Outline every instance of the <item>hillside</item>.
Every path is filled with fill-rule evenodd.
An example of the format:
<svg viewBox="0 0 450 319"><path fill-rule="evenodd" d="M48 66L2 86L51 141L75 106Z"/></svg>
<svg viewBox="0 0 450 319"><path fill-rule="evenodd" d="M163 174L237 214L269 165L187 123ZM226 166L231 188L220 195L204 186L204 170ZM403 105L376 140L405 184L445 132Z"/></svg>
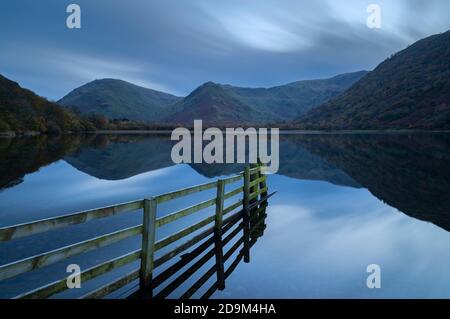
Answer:
<svg viewBox="0 0 450 319"><path fill-rule="evenodd" d="M173 114L168 116L165 120L171 123L192 124L195 119L201 119L204 123L211 124L218 123L222 124L233 123L248 123L256 121L259 122L263 120L264 116L259 112L254 110L249 106L238 99L229 94L225 88L221 85L210 82L207 82L195 90L172 108Z"/></svg>
<svg viewBox="0 0 450 319"><path fill-rule="evenodd" d="M336 76L330 79L298 81L285 85L269 88L247 88L224 85L208 82L198 88L172 108L172 114L165 118L168 122L190 124L195 119L201 119L205 122L213 124L242 123L257 123L289 121L315 107L342 93L367 73L365 70Z"/></svg>
<svg viewBox="0 0 450 319"><path fill-rule="evenodd" d="M70 111L62 108L58 105L47 100L35 94L31 91L23 88L17 83L10 80L0 75L0 132L11 131L18 132L35 131L45 133L56 133L64 131L80 131L94 128L91 123L86 120L81 118Z"/></svg>
<svg viewBox="0 0 450 319"><path fill-rule="evenodd" d="M311 129L450 129L450 30L442 34L432 36L419 41L393 56L382 63L373 71L364 77L346 92L340 96L309 112L295 121L300 128Z"/></svg>
<svg viewBox="0 0 450 319"><path fill-rule="evenodd" d="M169 94L141 87L121 80L111 79L102 79L90 82L74 90L58 101L59 104L68 107L74 107L80 112L86 114L101 114L110 119L124 119L146 121L158 121L167 114L168 107L176 103L180 98Z"/></svg>

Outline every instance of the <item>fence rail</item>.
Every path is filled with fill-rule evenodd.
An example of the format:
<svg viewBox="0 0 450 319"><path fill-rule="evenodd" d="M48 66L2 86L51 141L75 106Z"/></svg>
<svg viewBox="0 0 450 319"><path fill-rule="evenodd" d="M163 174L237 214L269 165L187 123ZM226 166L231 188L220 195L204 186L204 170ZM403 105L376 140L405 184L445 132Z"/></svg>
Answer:
<svg viewBox="0 0 450 319"><path fill-rule="evenodd" d="M225 279L230 273L230 269L224 270L224 262L243 244L243 249L238 255L239 259L249 262L249 250L252 243L252 235L258 228L258 221L265 217L265 209L269 196L267 190L266 176L262 173L262 165L252 168L246 167L245 171L231 177L144 199L66 215L0 228L0 242L24 237L119 214L139 210L143 211L142 224L126 228L22 259L0 266L0 281L20 275L39 268L45 267L68 258L101 248L134 236L142 235L142 244L141 248L81 271L81 278L85 281L90 280L140 259L140 266L127 274L83 295L82 298L101 298L139 279L139 290L133 295L141 297L166 297L207 261L215 255L215 264L182 297L189 297L216 272L217 282L208 290L208 294L214 289L225 289ZM217 193L215 197L161 217L156 216L159 204L215 188ZM156 241L156 232L158 228L213 206L215 207L215 213L189 226ZM14 298L47 298L67 290L66 277L20 294ZM210 250L181 275L166 286L155 296L152 291L208 249ZM153 270L200 243L200 244L178 261L154 277ZM192 234L192 237L155 259L156 252ZM243 230L243 235L225 254L223 247ZM225 193L225 186L242 180L244 184ZM241 193L244 196L225 207L225 201Z"/></svg>

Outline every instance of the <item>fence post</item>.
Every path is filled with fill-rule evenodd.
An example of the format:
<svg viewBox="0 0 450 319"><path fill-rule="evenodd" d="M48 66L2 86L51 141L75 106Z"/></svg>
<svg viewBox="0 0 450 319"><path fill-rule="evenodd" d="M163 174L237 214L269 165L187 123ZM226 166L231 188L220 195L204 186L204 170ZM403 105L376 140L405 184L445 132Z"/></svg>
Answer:
<svg viewBox="0 0 450 319"><path fill-rule="evenodd" d="M154 256L154 250L156 227L155 227L157 204L154 198L144 199L143 227L142 240L141 265L140 268L140 289L143 295L147 297L152 297L151 283L152 279L153 266Z"/></svg>
<svg viewBox="0 0 450 319"><path fill-rule="evenodd" d="M249 208L250 184L250 169L247 165L244 170L244 184L243 188L244 188L243 211L243 229L244 237L243 235L244 243L244 262L249 264L250 260L250 241Z"/></svg>
<svg viewBox="0 0 450 319"><path fill-rule="evenodd" d="M254 231L254 226L258 217L256 215L258 210L258 206L256 206L249 210L249 219L250 237L252 242L254 240L254 236L252 235ZM259 178L259 169L252 174L250 174L250 178L249 181L252 182ZM259 191L259 183L249 188L249 193L252 194ZM252 199L249 203L250 206L259 200L259 195L255 197L257 198ZM254 164L250 166L250 170L251 169L259 168L259 166Z"/></svg>
<svg viewBox="0 0 450 319"><path fill-rule="evenodd" d="M264 163L263 165L259 159L258 160L259 172L258 177L260 178L264 176L267 178L267 175L262 173L264 165ZM264 181L260 182L260 186L259 184L260 189L262 189L266 188L267 184L266 178ZM267 190L261 194L261 197L266 197L268 194L268 190ZM267 201L268 200L264 201L267 202Z"/></svg>
<svg viewBox="0 0 450 319"><path fill-rule="evenodd" d="M258 174L258 178L260 178L264 177L264 180L259 183L260 190L261 189L266 189L266 191L262 193L261 194L261 198L267 197L268 193L267 186L267 175L263 173L263 165L259 159L258 158L258 163L259 169ZM266 209L268 201L267 200L267 199L259 205L258 210L259 213L257 217L259 221L265 214ZM258 227L259 237L263 235L265 227L265 223L260 223L262 224Z"/></svg>
<svg viewBox="0 0 450 319"><path fill-rule="evenodd" d="M215 216L214 236L215 242L215 255L216 259L217 281L217 286L220 291L225 289L224 261L223 260L222 232L223 218L224 194L225 190L225 185L224 180L218 180L217 185L216 209Z"/></svg>

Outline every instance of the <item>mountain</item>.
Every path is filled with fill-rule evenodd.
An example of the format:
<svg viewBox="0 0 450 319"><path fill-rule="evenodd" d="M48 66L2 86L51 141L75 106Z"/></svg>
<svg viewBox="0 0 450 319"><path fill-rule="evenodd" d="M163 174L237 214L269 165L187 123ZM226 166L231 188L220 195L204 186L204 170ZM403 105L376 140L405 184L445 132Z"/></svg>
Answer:
<svg viewBox="0 0 450 319"><path fill-rule="evenodd" d="M394 55L382 63L373 71L369 73L343 94L319 107L312 110L295 121L301 128L310 129L450 129L450 31L429 37L419 41Z"/></svg>
<svg viewBox="0 0 450 319"><path fill-rule="evenodd" d="M207 82L195 90L188 96L172 107L171 115L165 118L168 122L188 124L192 123L194 119L202 119L205 123L216 124L239 123L256 123L289 121L317 106L342 93L367 73L366 70L339 75L328 79L299 81L284 85L270 88L244 88Z"/></svg>
<svg viewBox="0 0 450 319"><path fill-rule="evenodd" d="M60 107L60 106L45 99L37 95L31 91L23 88L17 83L8 79L0 74L0 132L10 131L19 132L35 131L40 132L47 133L67 131L79 131L96 129L91 123L70 111Z"/></svg>
<svg viewBox="0 0 450 319"><path fill-rule="evenodd" d="M201 119L205 123L211 124L216 123L224 124L229 123L248 123L256 121L258 122L262 121L264 117L262 113L248 105L244 103L239 99L229 94L224 86L211 82L207 82L195 90L172 108L174 114L167 116L166 121L171 123L192 124L195 119Z"/></svg>
<svg viewBox="0 0 450 319"><path fill-rule="evenodd" d="M105 115L108 119L124 119L146 121L159 121L163 116L167 115L168 107L174 104L181 99L173 95L141 87L121 80L111 79L102 79L90 82L74 90L58 101L60 105L75 108L82 113L93 113Z"/></svg>

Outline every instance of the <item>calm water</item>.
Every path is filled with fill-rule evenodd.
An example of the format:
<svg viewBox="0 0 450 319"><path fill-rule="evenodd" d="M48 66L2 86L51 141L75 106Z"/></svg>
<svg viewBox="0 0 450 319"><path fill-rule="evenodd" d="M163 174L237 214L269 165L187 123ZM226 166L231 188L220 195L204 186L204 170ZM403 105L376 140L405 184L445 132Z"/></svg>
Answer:
<svg viewBox="0 0 450 319"><path fill-rule="evenodd" d="M214 294L214 298L307 298L450 297L450 135L440 134L332 134L326 135L283 135L280 139L280 171L268 179L269 190L277 190L267 209L266 230L251 251L251 264L240 263L227 280L225 290ZM141 198L201 183L240 171L240 165L173 165L170 155L172 144L167 136L136 135L101 136L84 137L0 139L0 227ZM132 212L123 215L0 244L0 264L6 263L94 236L141 223L140 213ZM79 263L83 269L139 247L140 238L131 239L0 283L0 297L11 297L23 291L63 277L68 263ZM366 266L377 263L382 269L382 289L368 289L366 285ZM205 216L205 212L163 229L156 236L162 237ZM175 202L161 207L160 215L191 203ZM108 276L85 284L82 289L92 288L108 280ZM213 197L212 191L192 197L193 202ZM171 296L176 297L197 278L193 278ZM135 264L108 275L113 277L132 268ZM75 297L80 291L69 291L60 297Z"/></svg>

